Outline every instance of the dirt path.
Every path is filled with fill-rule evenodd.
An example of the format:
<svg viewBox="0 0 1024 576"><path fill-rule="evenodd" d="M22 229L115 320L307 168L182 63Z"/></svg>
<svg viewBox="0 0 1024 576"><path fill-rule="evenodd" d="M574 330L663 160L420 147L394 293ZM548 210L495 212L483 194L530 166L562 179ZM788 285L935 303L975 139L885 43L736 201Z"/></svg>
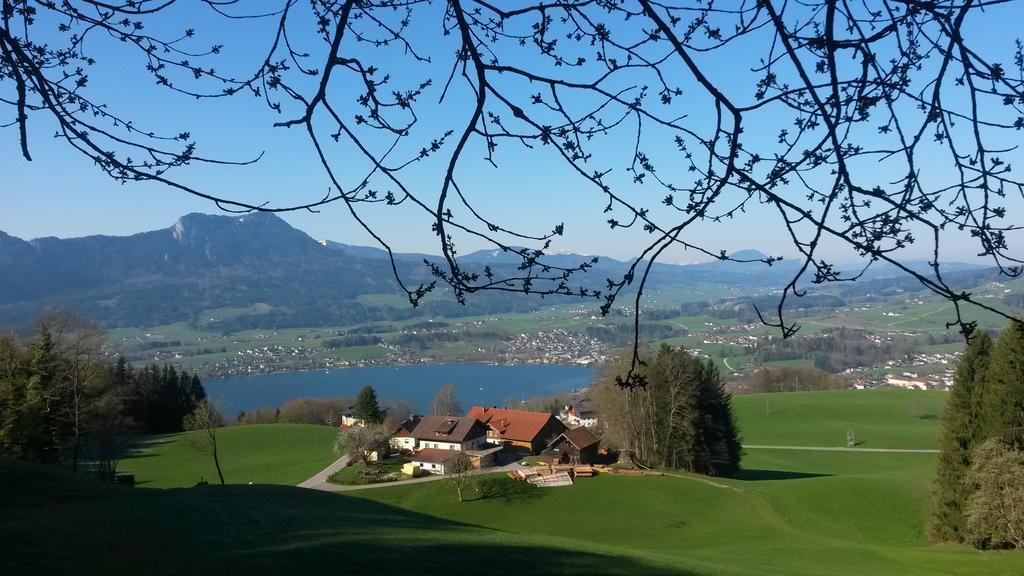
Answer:
<svg viewBox="0 0 1024 576"><path fill-rule="evenodd" d="M938 449L903 449L869 448L828 447L806 446L768 445L748 445L744 444L742 448L758 449L793 450L818 451L855 452L907 453L939 453Z"/></svg>

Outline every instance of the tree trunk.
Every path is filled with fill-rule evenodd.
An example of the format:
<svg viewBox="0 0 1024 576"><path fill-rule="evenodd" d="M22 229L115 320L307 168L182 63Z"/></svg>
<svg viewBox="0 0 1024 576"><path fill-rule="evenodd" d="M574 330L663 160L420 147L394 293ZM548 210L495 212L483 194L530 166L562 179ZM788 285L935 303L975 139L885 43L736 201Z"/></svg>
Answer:
<svg viewBox="0 0 1024 576"><path fill-rule="evenodd" d="M80 448L81 442L78 434L76 433L73 446L72 457L72 465L73 471L78 472L78 467L80 452Z"/></svg>
<svg viewBox="0 0 1024 576"><path fill-rule="evenodd" d="M225 485L225 483L219 462L217 446L216 445L216 440L214 440L213 453L213 457L221 485Z"/></svg>

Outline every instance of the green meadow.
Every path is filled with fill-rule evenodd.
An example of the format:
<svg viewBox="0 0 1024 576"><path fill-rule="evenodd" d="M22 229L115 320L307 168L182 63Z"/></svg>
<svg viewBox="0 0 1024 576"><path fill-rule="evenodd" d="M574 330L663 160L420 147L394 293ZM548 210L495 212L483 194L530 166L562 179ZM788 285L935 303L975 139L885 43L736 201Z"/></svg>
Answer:
<svg viewBox="0 0 1024 576"><path fill-rule="evenodd" d="M232 484L272 484L295 485L317 473L337 458L333 453L334 429L324 426L293 424L269 424L262 425L235 426L218 429L217 434L219 459L226 482ZM211 456L198 450L190 439L200 439L200 432L183 433L147 438L137 445L132 455L122 460L119 471L133 474L139 487L153 488L189 487L204 479L212 484L218 482L217 472Z"/></svg>
<svg viewBox="0 0 1024 576"><path fill-rule="evenodd" d="M980 552L966 546L929 544L926 535L935 453L917 453L746 449L742 474L730 479L712 479L685 474L657 477L602 476L578 479L573 487L541 489L497 475L483 476L467 502L458 503L453 486L443 481L328 494L272 484L295 484L330 462L331 430L312 427L272 425L223 429L224 451L225 477L241 485L189 488L205 457L189 449L178 434L123 464L146 483L135 489L83 481L64 472L0 461L0 541L16 550L12 573L131 573L144 564L151 573L417 573L476 574L497 569L508 574L849 575L1024 575L1023 552ZM944 397L941 393L880 390L774 394L769 396L738 396L733 402L747 445L844 446L848 427L854 428L864 448L934 448ZM104 530L81 530L97 521ZM260 477L260 467L275 468Z"/></svg>
<svg viewBox="0 0 1024 576"><path fill-rule="evenodd" d="M942 409L947 393L940 391L923 391L896 389L873 390L842 390L822 392L801 392L777 394L754 394L734 396L732 402L735 414L740 425L743 444L834 447L846 447L848 430L852 430L857 447L896 449L937 449Z"/></svg>

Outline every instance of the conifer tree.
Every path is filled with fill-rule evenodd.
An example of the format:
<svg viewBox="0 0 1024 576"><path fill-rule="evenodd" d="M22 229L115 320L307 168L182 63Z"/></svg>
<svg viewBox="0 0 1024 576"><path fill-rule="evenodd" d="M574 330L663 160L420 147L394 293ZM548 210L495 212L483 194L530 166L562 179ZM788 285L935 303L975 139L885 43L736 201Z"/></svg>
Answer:
<svg viewBox="0 0 1024 576"><path fill-rule="evenodd" d="M355 417L362 420L367 424L380 424L384 418L375 391L371 386L367 385L362 388L357 397L354 413Z"/></svg>
<svg viewBox="0 0 1024 576"><path fill-rule="evenodd" d="M994 347L987 377L989 388L985 395L983 406L985 423L984 430L987 438L1000 437L1014 449L1024 449L1024 323L1014 322L1002 331Z"/></svg>
<svg viewBox="0 0 1024 576"><path fill-rule="evenodd" d="M982 440L984 394L986 390L986 375L991 358L993 343L988 334L980 331L974 334L958 365L952 390L944 412L937 476L934 486L935 509L931 529L932 538L941 541L964 541L965 520L963 508L972 491L964 481L972 463L971 452Z"/></svg>
<svg viewBox="0 0 1024 576"><path fill-rule="evenodd" d="M718 370L712 361L699 362L700 373L696 381L699 387L698 398L698 409L701 416L700 429L700 466L698 472L715 476L732 474L739 471L742 447L739 438L738 428L731 407L731 395L726 391Z"/></svg>
<svg viewBox="0 0 1024 576"><path fill-rule="evenodd" d="M50 402L55 380L56 362L52 335L44 323L30 349L29 375L25 389L25 395L22 408L21 456L32 461L52 461L56 459L57 446L55 439L55 411L51 410Z"/></svg>

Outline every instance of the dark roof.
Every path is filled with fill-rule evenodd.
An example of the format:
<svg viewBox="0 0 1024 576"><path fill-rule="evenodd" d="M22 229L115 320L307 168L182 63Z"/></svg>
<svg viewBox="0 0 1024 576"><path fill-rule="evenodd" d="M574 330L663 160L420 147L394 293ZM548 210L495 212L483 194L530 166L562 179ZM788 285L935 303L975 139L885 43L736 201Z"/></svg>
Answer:
<svg viewBox="0 0 1024 576"><path fill-rule="evenodd" d="M414 415L397 426L393 432L393 436L406 437L411 436L413 431L419 423L422 417L418 415Z"/></svg>
<svg viewBox="0 0 1024 576"><path fill-rule="evenodd" d="M502 439L520 441L533 442L551 421L556 422L558 426L563 426L551 413L541 412L533 412L503 408L474 406L467 414L467 418L475 418L483 422L495 430Z"/></svg>
<svg viewBox="0 0 1024 576"><path fill-rule="evenodd" d="M423 416L410 435L419 440L459 443L486 435L486 427L477 419L468 417L464 418L441 416Z"/></svg>
<svg viewBox="0 0 1024 576"><path fill-rule="evenodd" d="M416 452L410 456L410 460L414 462L426 462L430 463L443 464L452 460L461 453L459 450L450 450L435 448L425 448Z"/></svg>
<svg viewBox="0 0 1024 576"><path fill-rule="evenodd" d="M595 435L587 427L582 426L566 431L557 438L551 443L552 446L558 443L561 438L563 437L579 450L586 448L599 443L599 438Z"/></svg>
<svg viewBox="0 0 1024 576"><path fill-rule="evenodd" d="M571 407L576 415L581 418L585 415L593 415L597 413L597 410L588 403L584 401L575 402Z"/></svg>

